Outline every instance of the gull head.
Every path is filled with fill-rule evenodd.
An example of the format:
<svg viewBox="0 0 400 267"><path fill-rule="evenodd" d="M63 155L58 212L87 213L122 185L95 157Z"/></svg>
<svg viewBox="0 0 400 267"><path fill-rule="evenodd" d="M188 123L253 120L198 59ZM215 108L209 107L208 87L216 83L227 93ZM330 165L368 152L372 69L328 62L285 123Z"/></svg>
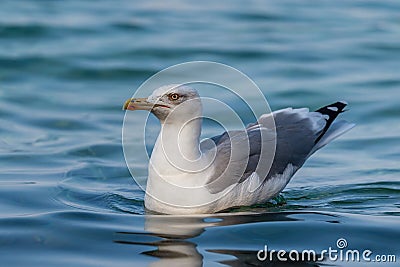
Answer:
<svg viewBox="0 0 400 267"><path fill-rule="evenodd" d="M123 106L123 110L146 110L151 112L159 119L161 123L185 123L193 119L201 117L202 109L201 101L198 93L194 88L184 85L174 84L163 86L153 91L153 92L148 98L132 98L127 100Z"/></svg>

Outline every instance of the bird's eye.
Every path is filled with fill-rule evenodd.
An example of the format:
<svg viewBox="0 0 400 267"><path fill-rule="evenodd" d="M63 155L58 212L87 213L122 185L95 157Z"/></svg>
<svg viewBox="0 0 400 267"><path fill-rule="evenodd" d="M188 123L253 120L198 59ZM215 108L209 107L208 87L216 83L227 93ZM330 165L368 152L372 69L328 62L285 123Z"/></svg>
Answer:
<svg viewBox="0 0 400 267"><path fill-rule="evenodd" d="M178 95L180 94L174 93L173 93L169 95L169 99L175 101L173 100L178 100L180 96Z"/></svg>

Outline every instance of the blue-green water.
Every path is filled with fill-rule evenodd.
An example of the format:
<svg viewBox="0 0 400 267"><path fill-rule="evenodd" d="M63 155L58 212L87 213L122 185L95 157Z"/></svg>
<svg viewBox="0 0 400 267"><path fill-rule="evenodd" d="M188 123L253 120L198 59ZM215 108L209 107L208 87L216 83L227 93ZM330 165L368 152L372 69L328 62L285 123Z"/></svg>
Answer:
<svg viewBox="0 0 400 267"><path fill-rule="evenodd" d="M395 254L400 262L400 151L400 73L400 3L396 0L370 1L162 1L27 1L2 0L0 7L0 266L186 266L227 266L259 265L255 254L266 245L272 250L313 249L319 251L336 246L336 239L345 238L350 249L370 249L374 254ZM153 74L171 65L192 60L208 60L221 62L235 67L251 77L264 92L273 110L290 106L315 108L342 99L349 101L349 110L341 117L357 123L357 127L313 156L282 193L285 201L247 208L213 216L146 216L143 206L144 193L136 186L127 169L122 153L121 130L124 113L120 108L126 98L131 96L139 85ZM327 263L344 266L366 266L365 263L323 261L315 263L303 262L297 266L314 266ZM369 263L369 266L397 266L396 263ZM206 124L206 131L213 132Z"/></svg>

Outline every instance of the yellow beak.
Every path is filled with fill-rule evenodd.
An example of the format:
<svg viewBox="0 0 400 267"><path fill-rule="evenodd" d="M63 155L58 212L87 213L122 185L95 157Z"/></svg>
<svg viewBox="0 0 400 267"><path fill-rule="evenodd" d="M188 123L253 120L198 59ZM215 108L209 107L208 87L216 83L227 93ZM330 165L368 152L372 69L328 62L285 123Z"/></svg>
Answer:
<svg viewBox="0 0 400 267"><path fill-rule="evenodd" d="M146 98L132 98L127 100L126 100L124 104L122 109L125 110L148 110L148 111L152 110L152 109L154 105L153 103L148 102Z"/></svg>

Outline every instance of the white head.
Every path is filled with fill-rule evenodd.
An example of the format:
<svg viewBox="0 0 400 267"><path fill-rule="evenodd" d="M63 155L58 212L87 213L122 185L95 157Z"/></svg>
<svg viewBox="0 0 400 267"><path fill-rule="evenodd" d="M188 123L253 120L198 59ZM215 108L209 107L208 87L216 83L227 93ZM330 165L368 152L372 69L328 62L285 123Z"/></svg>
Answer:
<svg viewBox="0 0 400 267"><path fill-rule="evenodd" d="M202 113L202 107L200 98L198 93L195 89L185 85L172 84L170 85L163 86L153 91L153 93L147 98L136 98L128 99L125 103L123 109L128 110L147 110L151 112L159 119L161 123L177 123L175 122L185 123L195 118L200 118Z"/></svg>
<svg viewBox="0 0 400 267"><path fill-rule="evenodd" d="M162 127L154 149L160 148L162 152L154 155L163 155L167 160L165 164L159 164L165 160L158 159L158 166L162 166L161 169L168 170L181 171L172 166L170 160L175 164L182 165L185 169L189 168L185 164L190 160L195 160L200 157L199 144L199 140L201 128L202 105L199 95L196 90L188 86L172 84L172 85L163 86L157 89L147 98L136 98L128 99L125 103L123 109L128 110L147 110L151 112L160 120ZM163 170L158 170L159 174ZM151 159L154 161L153 154Z"/></svg>

